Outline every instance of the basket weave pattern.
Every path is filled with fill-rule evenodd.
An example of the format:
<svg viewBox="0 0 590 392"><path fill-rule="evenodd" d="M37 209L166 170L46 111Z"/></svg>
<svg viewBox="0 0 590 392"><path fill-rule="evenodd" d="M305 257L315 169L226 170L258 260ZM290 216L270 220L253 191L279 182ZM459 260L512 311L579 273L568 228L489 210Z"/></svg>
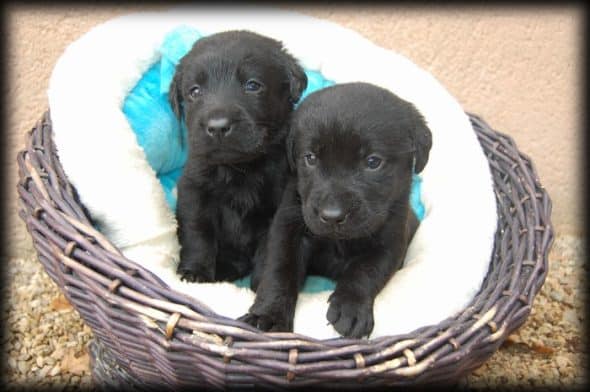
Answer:
<svg viewBox="0 0 590 392"><path fill-rule="evenodd" d="M435 325L423 327L410 333L367 340L343 339L318 340L293 333L263 333L244 323L221 316L195 299L171 290L154 275L128 259L100 233L93 228L91 220L65 175L58 159L52 139L52 128L49 112L45 114L27 136L26 148L18 154L20 213L33 240L40 262L93 332L94 340L91 349L94 377L100 384L172 387L198 384L224 388L257 385L280 387L312 385L350 387L442 382L452 382L479 366L492 355L508 335L524 323L548 270L547 255L553 239L553 230L550 223L551 201L539 181L530 159L519 151L511 138L493 130L479 117L470 115L472 124L487 157L492 172L498 209L498 226L489 270L479 293L463 311Z"/></svg>

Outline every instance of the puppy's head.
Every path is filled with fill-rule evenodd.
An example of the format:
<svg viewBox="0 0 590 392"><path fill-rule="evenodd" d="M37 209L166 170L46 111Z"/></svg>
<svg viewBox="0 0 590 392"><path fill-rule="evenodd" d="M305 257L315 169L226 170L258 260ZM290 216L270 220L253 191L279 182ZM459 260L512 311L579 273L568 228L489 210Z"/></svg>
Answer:
<svg viewBox="0 0 590 392"><path fill-rule="evenodd" d="M307 84L306 75L295 59L285 51L280 42L251 32L243 31L230 31L216 34L200 39L180 62L170 87L169 98L172 107L177 116L184 119L188 129L189 139L189 155L206 157L206 162L213 164L242 162L251 160L265 153L269 145L282 143L286 132L283 126Z"/></svg>
<svg viewBox="0 0 590 392"><path fill-rule="evenodd" d="M298 178L298 189L302 204L302 211L306 225L314 234L328 238L349 239L369 236L379 230L388 219L407 210L395 206L407 206L413 171L420 172L426 164L431 144L431 134L422 117L413 105L399 98L387 90L365 83L352 83L338 85L316 92L307 97L293 115L291 131L287 141L290 165L296 170Z"/></svg>

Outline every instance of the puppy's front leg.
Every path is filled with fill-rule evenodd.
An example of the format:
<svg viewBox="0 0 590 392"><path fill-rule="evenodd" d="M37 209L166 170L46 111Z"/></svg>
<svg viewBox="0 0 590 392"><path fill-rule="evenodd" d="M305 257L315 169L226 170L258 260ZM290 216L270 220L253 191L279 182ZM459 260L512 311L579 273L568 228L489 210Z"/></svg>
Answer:
<svg viewBox="0 0 590 392"><path fill-rule="evenodd" d="M258 278L259 280L255 302L250 308L248 313L239 319L266 331L293 331L293 321L298 293L304 282L309 253L305 249L302 237L303 224L294 181L290 181L286 188L281 203L275 215L268 234L266 258Z"/></svg>
<svg viewBox="0 0 590 392"><path fill-rule="evenodd" d="M251 275L251 282L250 287L252 291L256 292L258 287L263 270L267 252L268 235L268 231L265 231L258 242L256 250L252 260L253 267Z"/></svg>
<svg viewBox="0 0 590 392"><path fill-rule="evenodd" d="M373 306L375 297L385 284L391 275L392 268L387 268L387 264L393 264L392 255L387 253L382 253L358 257L352 260L344 275L338 280L334 291L328 299L329 305L327 313L327 319L342 336L354 338L359 338L370 335L374 325Z"/></svg>
<svg viewBox="0 0 590 392"><path fill-rule="evenodd" d="M337 280L336 288L327 301L330 303L327 313L327 319L340 334L346 337L359 338L370 335L374 327L373 307L375 298L396 271L401 267L406 251L408 234L405 225L400 225L393 237L387 236L389 238L396 238L395 244L388 248L376 244L371 253L358 256L351 260L342 275Z"/></svg>
<svg viewBox="0 0 590 392"><path fill-rule="evenodd" d="M214 282L217 251L217 243L214 236L215 230L210 212L204 204L204 200L197 187L181 179L178 184L178 199L177 204L178 236L181 244L180 261L177 267L177 272L183 280L191 282Z"/></svg>

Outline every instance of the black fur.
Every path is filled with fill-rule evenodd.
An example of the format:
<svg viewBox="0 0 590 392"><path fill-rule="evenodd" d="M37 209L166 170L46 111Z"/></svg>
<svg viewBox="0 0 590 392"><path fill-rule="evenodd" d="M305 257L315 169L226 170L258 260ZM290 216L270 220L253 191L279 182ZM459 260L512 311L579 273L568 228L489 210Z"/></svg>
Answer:
<svg viewBox="0 0 590 392"><path fill-rule="evenodd" d="M168 95L176 116L185 121L188 129L188 159L178 185L177 219L179 240L181 245L180 261L177 271L182 280L204 282L239 279L251 271L253 262L261 257L269 225L280 200L288 169L284 147L288 121L295 103L308 83L304 71L278 41L246 31L230 31L212 35L198 40L190 51L179 63Z"/></svg>
<svg viewBox="0 0 590 392"><path fill-rule="evenodd" d="M365 83L350 83L327 88L310 95L294 113L288 141L289 160L294 171L288 182L269 234L267 254L259 281L253 282L257 290L256 302L241 319L264 330L291 331L297 296L307 274L323 275L336 280L336 287L329 299L328 320L342 336L357 338L369 335L373 328L373 305L375 297L402 263L410 240L417 226L417 220L409 205L412 170L421 171L426 164L431 144L431 134L422 117L412 104L402 100L387 90Z"/></svg>

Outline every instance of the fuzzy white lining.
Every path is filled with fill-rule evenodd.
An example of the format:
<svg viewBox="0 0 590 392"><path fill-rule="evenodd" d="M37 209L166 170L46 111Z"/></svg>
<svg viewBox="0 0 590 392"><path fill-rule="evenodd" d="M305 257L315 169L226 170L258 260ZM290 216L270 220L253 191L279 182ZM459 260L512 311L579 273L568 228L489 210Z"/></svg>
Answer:
<svg viewBox="0 0 590 392"><path fill-rule="evenodd" d="M488 164L467 117L458 103L434 77L401 55L377 46L356 32L333 23L293 12L262 7L205 8L178 8L165 12L139 13L118 17L96 27L71 44L57 62L51 77L48 94L55 139L61 163L84 203L105 234L127 257L153 272L174 289L192 295L221 315L237 317L245 313L254 300L254 293L229 283L199 284L181 282L174 273L179 251L174 214L167 207L162 189L147 161L121 109L127 94L157 57L157 50L167 32L183 24L194 27L206 35L224 30L248 29L280 40L305 68L318 70L327 78L339 83L355 81L374 83L413 103L423 115L433 134L433 144L428 163L422 174L422 200L427 212L409 248L404 269L396 273L375 301L375 326L371 337L406 333L423 326L437 323L465 307L477 292L488 269L496 226L496 205ZM313 294L301 294L296 309L293 331L321 339L339 336L326 320L328 292Z"/></svg>

